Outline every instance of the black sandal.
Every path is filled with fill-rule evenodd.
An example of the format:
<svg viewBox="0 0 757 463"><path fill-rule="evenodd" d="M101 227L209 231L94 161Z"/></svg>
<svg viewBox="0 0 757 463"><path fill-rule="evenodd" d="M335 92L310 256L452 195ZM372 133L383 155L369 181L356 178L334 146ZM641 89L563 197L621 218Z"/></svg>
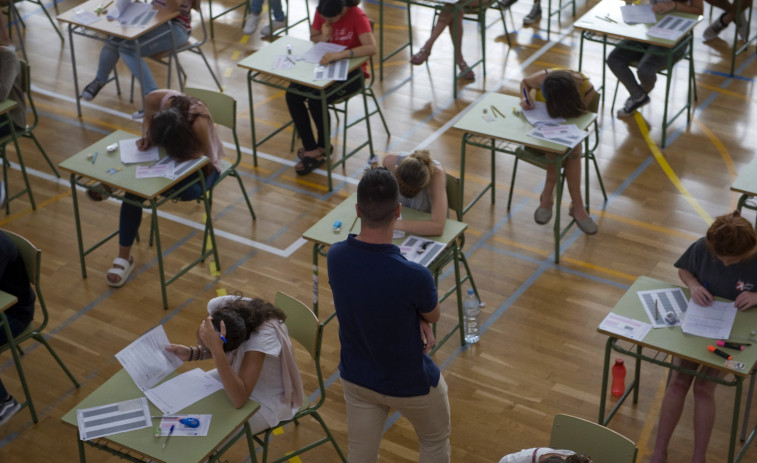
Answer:
<svg viewBox="0 0 757 463"><path fill-rule="evenodd" d="M299 160L302 160L305 155L304 156L305 149L304 147L300 147L297 151L296 155ZM330 157L333 153L334 149L334 145L332 143L330 146Z"/></svg>
<svg viewBox="0 0 757 463"><path fill-rule="evenodd" d="M102 201L108 197L110 197L112 193L112 189L108 186L99 182L94 184L91 188L87 189L86 194L88 198L92 200L97 202Z"/></svg>
<svg viewBox="0 0 757 463"><path fill-rule="evenodd" d="M322 166L326 159L324 155L322 155L317 158L307 156L303 157L300 161L295 167L295 172L299 175L306 175L310 173L314 170ZM296 169L301 164L303 169Z"/></svg>

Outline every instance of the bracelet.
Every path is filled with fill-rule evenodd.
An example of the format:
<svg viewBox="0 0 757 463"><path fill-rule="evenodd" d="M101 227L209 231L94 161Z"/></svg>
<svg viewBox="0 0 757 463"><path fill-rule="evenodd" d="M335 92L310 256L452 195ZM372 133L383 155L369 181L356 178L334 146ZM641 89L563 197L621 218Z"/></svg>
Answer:
<svg viewBox="0 0 757 463"><path fill-rule="evenodd" d="M205 347L198 346L201 352L200 357L201 360L206 360L204 359L212 358L212 355L209 349Z"/></svg>
<svg viewBox="0 0 757 463"><path fill-rule="evenodd" d="M350 56L349 57L350 59L354 57L354 51L353 49L349 49Z"/></svg>

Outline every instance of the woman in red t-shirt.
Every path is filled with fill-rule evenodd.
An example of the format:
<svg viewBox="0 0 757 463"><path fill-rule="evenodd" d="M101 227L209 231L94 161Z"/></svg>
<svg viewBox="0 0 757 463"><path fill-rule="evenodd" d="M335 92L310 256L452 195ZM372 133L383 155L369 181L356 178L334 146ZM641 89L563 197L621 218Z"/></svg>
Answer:
<svg viewBox="0 0 757 463"><path fill-rule="evenodd" d="M333 61L373 55L377 49L370 23L364 12L356 6L359 0L320 0L311 29L310 39L314 42L327 42L347 46L343 51L326 53L321 60L321 64L327 64ZM311 98L287 91L286 98L287 105L295 126L303 142L303 147L298 150L297 155L300 161L295 167L296 173L300 175L308 174L325 163L325 140L328 135L330 122L327 117L324 121L321 102L318 98ZM363 83L362 79L356 79L328 98L330 102L359 91ZM292 83L289 88L304 92L313 92L310 87ZM367 76L365 63L362 68L349 73L347 78L348 82L360 72ZM311 117L317 129L317 141L314 135L311 125Z"/></svg>

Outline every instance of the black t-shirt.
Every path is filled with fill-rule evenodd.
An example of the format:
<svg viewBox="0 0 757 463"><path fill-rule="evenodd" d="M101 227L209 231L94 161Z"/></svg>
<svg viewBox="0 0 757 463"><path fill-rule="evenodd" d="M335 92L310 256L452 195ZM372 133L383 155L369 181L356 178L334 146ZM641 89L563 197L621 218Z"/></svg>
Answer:
<svg viewBox="0 0 757 463"><path fill-rule="evenodd" d="M15 244L5 233L0 232L0 290L16 296L18 300L17 304L10 308L5 312L8 317L13 318L26 324L32 320L34 311L35 295L28 280L23 260Z"/></svg>

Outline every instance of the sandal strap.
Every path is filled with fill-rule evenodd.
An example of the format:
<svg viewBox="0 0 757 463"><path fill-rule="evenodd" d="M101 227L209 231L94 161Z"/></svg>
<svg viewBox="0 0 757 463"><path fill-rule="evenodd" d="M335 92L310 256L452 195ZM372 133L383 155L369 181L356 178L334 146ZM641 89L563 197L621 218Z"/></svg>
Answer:
<svg viewBox="0 0 757 463"><path fill-rule="evenodd" d="M128 268L128 267L133 263L128 260L120 257L116 257L113 261L113 266L117 266L116 265L120 266L124 269Z"/></svg>

